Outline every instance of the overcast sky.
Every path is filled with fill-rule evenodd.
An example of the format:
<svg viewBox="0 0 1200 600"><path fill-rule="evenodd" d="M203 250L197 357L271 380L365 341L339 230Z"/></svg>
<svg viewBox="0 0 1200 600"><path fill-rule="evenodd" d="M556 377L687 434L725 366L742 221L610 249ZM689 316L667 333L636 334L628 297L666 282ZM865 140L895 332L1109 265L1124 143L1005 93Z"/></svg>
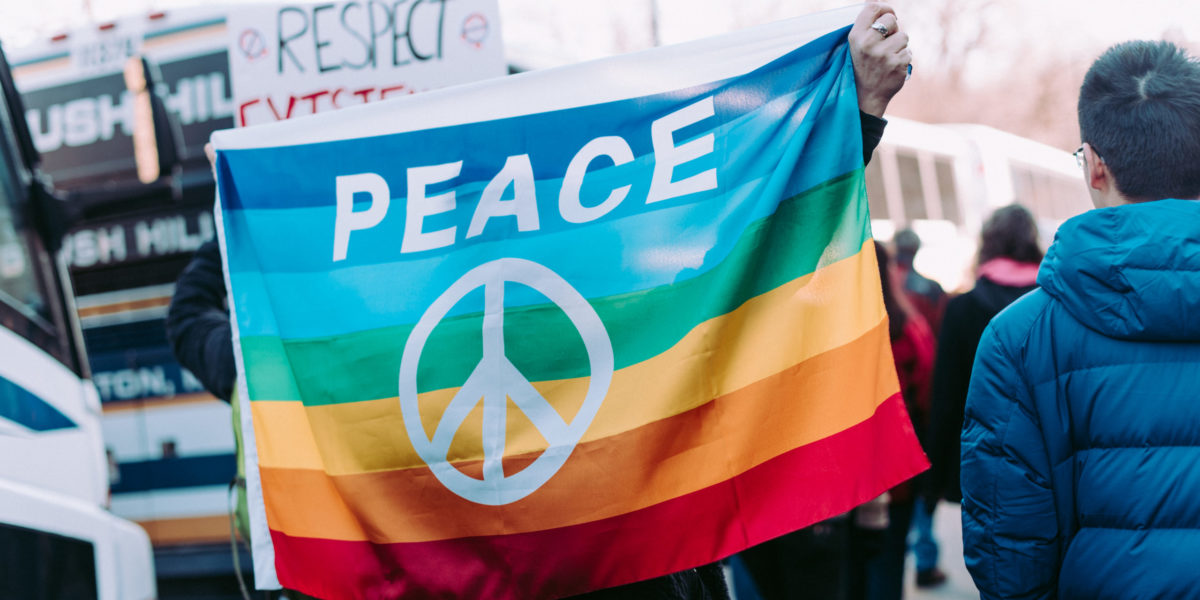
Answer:
<svg viewBox="0 0 1200 600"><path fill-rule="evenodd" d="M986 78L1005 62L1032 60L1045 53L1066 53L1090 57L1114 42L1135 38L1159 38L1170 29L1176 37L1200 44L1200 3L1175 0L996 0L992 10L978 16L968 15L963 27L987 27L996 50L973 65L975 78ZM540 62L571 62L645 48L651 44L651 0L500 0L504 34L511 57ZM8 49L18 47L91 22L100 23L127 15L199 4L199 0L89 0L76 0L3 0L0 4L0 39ZM814 0L658 0L659 36L663 43L680 42L764 22L848 4L842 1ZM893 4L914 36L913 46L918 66L936 67L938 57L922 44L922 32L933 26L929 9L946 1L972 2L968 0L896 0Z"/></svg>

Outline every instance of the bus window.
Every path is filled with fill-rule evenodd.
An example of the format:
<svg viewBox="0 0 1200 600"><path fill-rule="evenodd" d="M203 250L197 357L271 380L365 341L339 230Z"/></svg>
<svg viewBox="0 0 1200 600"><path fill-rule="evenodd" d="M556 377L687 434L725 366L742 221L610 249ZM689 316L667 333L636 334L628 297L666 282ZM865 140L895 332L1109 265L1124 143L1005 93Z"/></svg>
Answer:
<svg viewBox="0 0 1200 600"><path fill-rule="evenodd" d="M889 218L886 199L886 192L882 176L881 168L882 158L878 155L865 167L865 179L870 215L871 219L885 219Z"/></svg>
<svg viewBox="0 0 1200 600"><path fill-rule="evenodd" d="M928 218L920 175L919 162L915 155L902 151L896 151L897 166L899 173L901 192L906 220L910 222L915 220Z"/></svg>
<svg viewBox="0 0 1200 600"><path fill-rule="evenodd" d="M46 319L46 303L37 283L36 266L24 241L18 231L11 204L7 202L0 202L0 298L11 307L31 317Z"/></svg>
<svg viewBox="0 0 1200 600"><path fill-rule="evenodd" d="M1030 183L1032 209L1035 215L1040 218L1045 218L1049 216L1048 206L1047 206L1045 190L1045 177L1034 170L1031 170L1026 172Z"/></svg>
<svg viewBox="0 0 1200 600"><path fill-rule="evenodd" d="M957 224L962 223L958 202L957 189L955 182L953 166L949 157L936 157L934 161L935 173L937 180L942 210L942 218Z"/></svg>
<svg viewBox="0 0 1200 600"><path fill-rule="evenodd" d="M1058 219L1065 220L1093 207L1092 206L1083 181L1070 179L1061 179L1056 181L1056 194L1058 213L1054 216Z"/></svg>
<svg viewBox="0 0 1200 600"><path fill-rule="evenodd" d="M96 599L98 595L96 567L93 545L86 541L37 530L0 523L0 598L47 598Z"/></svg>
<svg viewBox="0 0 1200 600"><path fill-rule="evenodd" d="M1011 169L1013 188L1016 201L1028 207L1037 218L1055 221L1061 221L1071 217L1091 207L1082 181L1053 172L1014 164Z"/></svg>
<svg viewBox="0 0 1200 600"><path fill-rule="evenodd" d="M1029 169L1014 163L1010 166L1014 202L1026 207L1036 217L1042 216L1041 208L1038 201L1038 191L1034 176Z"/></svg>
<svg viewBox="0 0 1200 600"><path fill-rule="evenodd" d="M1053 178L1050 174L1043 172L1039 172L1034 175L1036 185L1038 206L1039 213L1043 218L1052 219L1056 218L1057 211L1055 204L1055 191Z"/></svg>

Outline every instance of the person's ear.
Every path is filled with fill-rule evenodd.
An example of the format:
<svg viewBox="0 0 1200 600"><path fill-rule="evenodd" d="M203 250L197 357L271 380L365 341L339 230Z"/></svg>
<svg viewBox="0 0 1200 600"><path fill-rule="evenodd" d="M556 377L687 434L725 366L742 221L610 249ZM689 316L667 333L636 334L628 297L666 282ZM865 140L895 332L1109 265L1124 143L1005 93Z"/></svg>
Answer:
<svg viewBox="0 0 1200 600"><path fill-rule="evenodd" d="M1107 194L1111 186L1113 186L1112 175L1107 165L1090 144L1084 142L1083 146L1085 162L1086 167L1085 174L1089 188L1093 189L1102 194Z"/></svg>

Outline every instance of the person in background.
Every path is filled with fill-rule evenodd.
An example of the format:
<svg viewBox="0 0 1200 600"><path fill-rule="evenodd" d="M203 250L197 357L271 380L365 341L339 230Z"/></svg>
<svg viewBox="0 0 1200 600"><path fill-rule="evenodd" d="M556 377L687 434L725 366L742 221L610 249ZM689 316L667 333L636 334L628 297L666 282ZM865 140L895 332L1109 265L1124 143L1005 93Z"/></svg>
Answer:
<svg viewBox="0 0 1200 600"><path fill-rule="evenodd" d="M897 277L910 304L924 317L936 340L939 330L947 296L940 284L918 272L914 267L915 257L921 246L920 237L911 229L906 228L896 233L893 239ZM933 531L933 516L938 500L937 494L930 494L929 473L917 476L916 484L918 491L912 519L912 548L916 565L916 586L921 587L933 587L946 582L946 576L938 567L939 547ZM921 421L913 423L924 450L929 454L929 431L931 427L928 410ZM921 400L926 407L931 400L927 397Z"/></svg>
<svg viewBox="0 0 1200 600"><path fill-rule="evenodd" d="M947 295L939 283L923 275L914 268L914 260L921 246L921 239L912 229L906 228L896 233L893 239L893 245L895 249L895 261L899 277L904 291L913 307L925 318L936 338L940 329L940 325L947 300Z"/></svg>
<svg viewBox="0 0 1200 600"><path fill-rule="evenodd" d="M895 266L885 246L877 241L875 247L884 304L887 313L889 334L900 390L913 423L923 422L929 410L928 399L933 366L934 340L931 330L923 317L912 307L903 291ZM898 600L903 597L904 564L907 552L907 539L914 510L917 492L915 481L909 481L898 485L890 490L887 516L887 527L883 537L881 552L867 561L866 599L874 600Z"/></svg>
<svg viewBox="0 0 1200 600"><path fill-rule="evenodd" d="M1039 245L1037 225L1031 213L1024 207L1014 204L996 210L982 227L977 273L978 277L974 289L947 302L937 348L932 390L932 407L929 454L932 466L930 473L930 497L959 502L959 440L968 388L977 347L984 330L993 317L1011 303L1035 288L1038 265L1043 255Z"/></svg>
<svg viewBox="0 0 1200 600"><path fill-rule="evenodd" d="M208 392L227 403L231 401L236 378L236 370L232 342L232 334L226 302L226 291L219 246L215 239L202 244L178 278L165 322L168 337L178 363L194 374Z"/></svg>
<svg viewBox="0 0 1200 600"><path fill-rule="evenodd" d="M1079 92L1078 113L1082 145L1077 155L1096 209L1072 218L1060 227L1037 276L1041 288L1023 298L992 320L979 345L967 399L962 441L963 534L966 563L983 598L1197 598L1200 594L1200 377L1200 112L1200 61L1169 42L1134 41L1108 48L1089 68Z"/></svg>
<svg viewBox="0 0 1200 600"><path fill-rule="evenodd" d="M874 553L880 539L886 527L886 513L872 506L830 519L750 548L730 559L736 582L746 581L735 589L738 599L763 598L768 600L820 598L834 600L846 597L847 587L860 584L862 578L846 566L856 562L846 559L847 551L863 558ZM864 163L868 162L881 139L886 123L883 115L890 100L904 85L911 60L907 33L903 32L893 9L886 4L872 3L866 5L859 14L848 36L858 98ZM850 528L860 528L858 551L847 547ZM879 512L882 518L865 517ZM744 572L750 577L739 577Z"/></svg>

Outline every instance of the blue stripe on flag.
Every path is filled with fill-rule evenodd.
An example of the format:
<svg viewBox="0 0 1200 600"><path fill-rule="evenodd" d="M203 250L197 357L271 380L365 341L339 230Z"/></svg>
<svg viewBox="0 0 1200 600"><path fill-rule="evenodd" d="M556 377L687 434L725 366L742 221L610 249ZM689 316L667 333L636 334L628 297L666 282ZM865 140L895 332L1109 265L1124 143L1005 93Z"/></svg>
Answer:
<svg viewBox="0 0 1200 600"><path fill-rule="evenodd" d="M372 144L361 138L287 147L220 151L220 161L225 171L221 178L222 209L279 209L335 205L334 182L335 176L365 172L378 173L394 185L393 194L403 198L405 174L407 167L464 161L458 181L487 181L498 171L507 156L530 153L536 179L560 177L577 150L594 137L620 135L628 141L636 157L652 152L648 123L715 92L716 119L725 123L754 110L762 101L796 91L797 82L811 81L821 73L845 36L845 29L821 37L743 77L651 96L478 123L472 123L372 138ZM229 171L246 174L230 186ZM646 119L631 123L628 115L643 115ZM754 80L752 88L741 82ZM758 94L758 102L746 93Z"/></svg>

